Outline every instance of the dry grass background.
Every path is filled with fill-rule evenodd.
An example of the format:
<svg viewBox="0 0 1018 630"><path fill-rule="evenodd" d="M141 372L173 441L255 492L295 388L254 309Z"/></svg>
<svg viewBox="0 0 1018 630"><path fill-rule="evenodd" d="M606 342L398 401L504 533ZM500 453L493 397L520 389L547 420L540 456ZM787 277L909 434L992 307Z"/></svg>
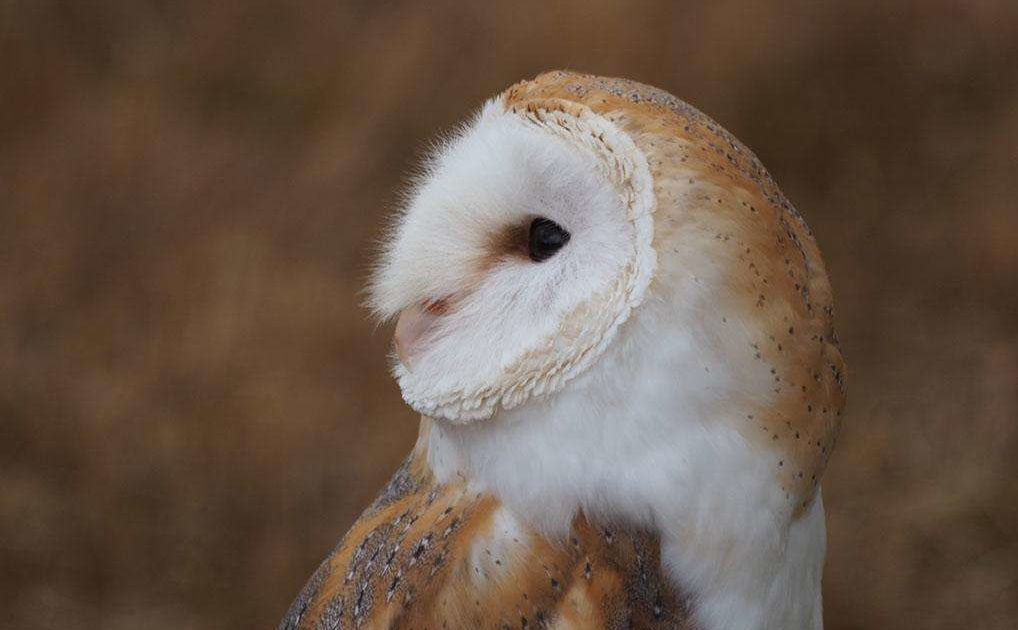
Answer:
<svg viewBox="0 0 1018 630"><path fill-rule="evenodd" d="M13 629L273 627L310 573L412 444L416 424L386 373L387 328L375 331L357 302L380 222L427 140L513 81L556 66L629 77L664 87L707 111L755 149L815 228L836 289L839 327L851 370L850 404L843 437L824 485L831 534L825 585L828 628L1014 628L1018 608L1018 4L992 1L716 2L572 1L478 3L311 0L226 2L1 0L0 5L0 626Z"/></svg>

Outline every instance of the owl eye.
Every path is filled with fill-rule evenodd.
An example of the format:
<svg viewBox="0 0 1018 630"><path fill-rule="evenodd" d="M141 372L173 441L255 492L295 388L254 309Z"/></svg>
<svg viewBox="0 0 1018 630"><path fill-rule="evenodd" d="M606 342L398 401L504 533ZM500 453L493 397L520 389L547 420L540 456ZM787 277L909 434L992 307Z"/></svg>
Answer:
<svg viewBox="0 0 1018 630"><path fill-rule="evenodd" d="M551 257L569 241L570 237L569 232L551 220L544 218L537 218L531 224L529 229L528 250L529 257L535 262L541 262Z"/></svg>

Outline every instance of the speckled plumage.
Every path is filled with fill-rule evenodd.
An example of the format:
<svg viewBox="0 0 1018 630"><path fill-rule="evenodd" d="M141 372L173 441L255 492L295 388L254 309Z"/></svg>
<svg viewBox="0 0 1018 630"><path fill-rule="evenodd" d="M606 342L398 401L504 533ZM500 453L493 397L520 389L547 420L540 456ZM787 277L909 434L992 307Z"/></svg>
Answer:
<svg viewBox="0 0 1018 630"><path fill-rule="evenodd" d="M279 630L330 630L344 628L490 628L494 630L539 628L674 629L692 628L687 601L671 586L661 570L659 541L652 533L610 525L594 525L578 516L566 544L553 544L526 528L508 532L499 516L503 508L493 497L470 488L466 482L438 485L424 460L429 421L424 421L417 447L379 496L310 579L279 625Z"/></svg>
<svg viewBox="0 0 1018 630"><path fill-rule="evenodd" d="M752 152L708 117L667 93L635 82L554 71L513 86L488 105L475 125L508 118L567 142L577 154L596 156L595 169L620 198L618 230L627 257L599 288L561 309L547 338L521 337L535 347L485 366L494 381L475 380L474 365L449 365L457 350L473 351L498 325L446 313L459 307L444 291L470 296L501 261L514 270L513 253L481 247L465 256L450 248L421 275L409 269L446 243L423 239L402 258L392 252L374 289L376 309L388 316L416 301L443 301L441 319L451 322L434 343L456 346L424 368L400 361L395 369L407 402L423 413L421 435L412 455L307 584L279 628L317 628L628 628L821 628L820 584L825 542L819 483L837 437L845 395L845 370L834 330L831 288L813 234ZM445 206L428 196L410 215L410 239L478 218L470 213L443 215ZM450 369L464 368L464 378L431 390L426 375ZM500 213L491 212L476 223L496 230ZM476 326L475 336L457 337L456 325ZM470 187L457 191L451 201L472 200ZM497 347L475 355L478 368ZM460 180L487 176L453 170ZM513 290L540 289L543 278ZM430 178L450 177L439 169Z"/></svg>

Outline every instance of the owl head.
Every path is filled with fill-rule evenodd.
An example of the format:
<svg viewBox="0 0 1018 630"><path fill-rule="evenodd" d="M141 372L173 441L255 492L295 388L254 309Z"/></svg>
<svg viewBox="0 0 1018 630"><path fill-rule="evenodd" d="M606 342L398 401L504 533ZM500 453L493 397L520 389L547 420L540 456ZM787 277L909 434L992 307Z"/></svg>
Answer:
<svg viewBox="0 0 1018 630"><path fill-rule="evenodd" d="M490 102L435 149L394 224L372 282L370 304L382 318L397 318L393 370L407 403L422 414L452 423L475 423L522 406L547 403L579 386L594 396L608 383L652 386L676 405L726 405L756 440L793 431L821 461L832 444L843 399L843 368L834 337L830 286L810 230L748 149L706 116L665 92L634 82L553 71L513 86Z"/></svg>
<svg viewBox="0 0 1018 630"><path fill-rule="evenodd" d="M551 395L598 359L643 297L655 269L655 255L652 245L655 199L646 157L605 118L566 103L539 110L513 106L500 98L489 101L472 121L447 141L431 160L397 226L374 284L374 305L385 317L397 313L395 373L408 404L424 414L457 422L479 420L537 397Z"/></svg>

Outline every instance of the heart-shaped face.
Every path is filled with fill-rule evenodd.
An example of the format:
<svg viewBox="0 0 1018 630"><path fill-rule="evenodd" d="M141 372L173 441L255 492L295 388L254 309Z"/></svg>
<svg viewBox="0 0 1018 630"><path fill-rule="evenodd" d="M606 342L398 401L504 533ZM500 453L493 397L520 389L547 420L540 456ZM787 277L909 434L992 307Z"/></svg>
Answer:
<svg viewBox="0 0 1018 630"><path fill-rule="evenodd" d="M500 408L512 408L536 396L549 396L592 364L614 339L618 328L641 301L655 267L652 217L655 201L648 161L630 138L607 119L576 103L554 99L512 106L502 97L489 102L475 119L442 145L428 164L396 226L372 285L372 306L385 318L397 315L395 373L408 404L423 414L460 423L489 417Z"/></svg>

